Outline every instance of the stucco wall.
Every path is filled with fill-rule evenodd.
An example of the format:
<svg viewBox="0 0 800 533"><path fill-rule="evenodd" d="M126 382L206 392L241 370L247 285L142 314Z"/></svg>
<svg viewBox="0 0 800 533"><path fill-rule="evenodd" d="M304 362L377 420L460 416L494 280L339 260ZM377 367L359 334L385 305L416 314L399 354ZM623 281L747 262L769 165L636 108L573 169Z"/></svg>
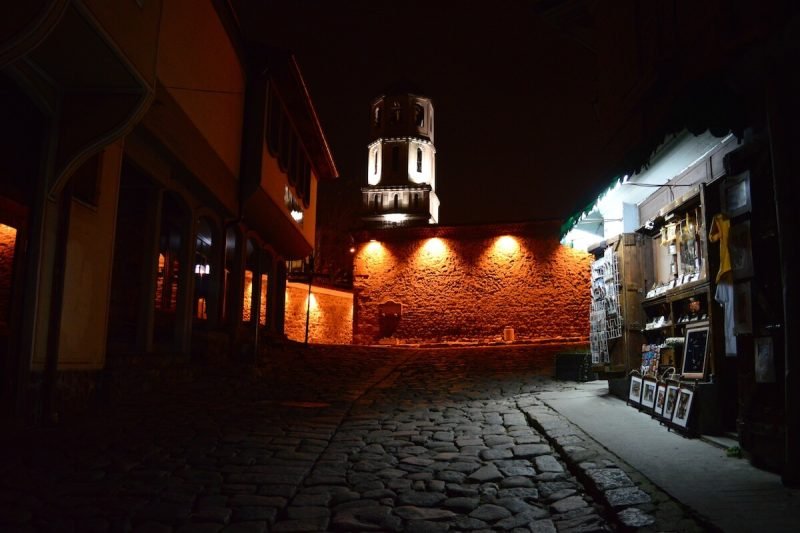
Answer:
<svg viewBox="0 0 800 533"><path fill-rule="evenodd" d="M373 343L384 337L393 337L403 342L501 341L504 327L513 327L517 340L546 341L585 341L588 337L588 321L590 297L590 255L559 245L557 225L549 223L538 224L386 230L361 234L354 261L354 288L356 300L354 343ZM403 304L400 319L389 316L380 317L380 305L388 301Z"/></svg>
<svg viewBox="0 0 800 533"><path fill-rule="evenodd" d="M310 306L308 310L309 322L309 342L317 344L348 344L352 343L353 323L353 296L350 292L312 286ZM289 339L301 342L305 340L305 333L307 309L306 304L308 296L308 285L289 282L286 287L285 304L285 320L284 331Z"/></svg>

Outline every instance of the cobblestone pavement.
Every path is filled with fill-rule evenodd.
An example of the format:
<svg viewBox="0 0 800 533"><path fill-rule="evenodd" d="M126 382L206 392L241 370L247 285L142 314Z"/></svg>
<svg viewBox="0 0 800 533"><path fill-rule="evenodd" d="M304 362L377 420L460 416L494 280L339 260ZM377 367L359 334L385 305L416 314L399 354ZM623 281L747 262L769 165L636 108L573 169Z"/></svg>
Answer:
<svg viewBox="0 0 800 533"><path fill-rule="evenodd" d="M210 368L189 380L131 397L49 431L38 431L13 439L17 446L4 448L0 471L0 531L148 532L379 531L606 531L623 527L650 529L700 530L687 514L667 498L639 490L643 480L632 479L592 442L536 398L536 393L565 386L540 375L547 366L533 347L526 354L499 349L414 349L346 347L295 347L274 353L260 366Z"/></svg>

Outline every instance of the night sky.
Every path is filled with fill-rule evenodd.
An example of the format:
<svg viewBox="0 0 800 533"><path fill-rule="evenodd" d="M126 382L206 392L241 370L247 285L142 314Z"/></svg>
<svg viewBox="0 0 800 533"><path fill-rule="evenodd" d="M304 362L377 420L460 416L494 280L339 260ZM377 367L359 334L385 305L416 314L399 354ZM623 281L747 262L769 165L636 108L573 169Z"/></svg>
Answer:
<svg viewBox="0 0 800 533"><path fill-rule="evenodd" d="M440 224L453 224L515 221L566 217L571 215L588 186L609 179L608 168L624 147L617 147L611 130L601 122L596 111L598 71L590 31L582 32L579 22L563 28L535 8L548 2L500 2L501 8L491 9L492 3L420 1L407 2L298 0L275 2L243 2L245 15L241 21L251 38L292 51L297 57L343 180L360 185L366 182L369 103L386 87L398 81L409 82L434 99L436 117L437 191L441 201Z"/></svg>

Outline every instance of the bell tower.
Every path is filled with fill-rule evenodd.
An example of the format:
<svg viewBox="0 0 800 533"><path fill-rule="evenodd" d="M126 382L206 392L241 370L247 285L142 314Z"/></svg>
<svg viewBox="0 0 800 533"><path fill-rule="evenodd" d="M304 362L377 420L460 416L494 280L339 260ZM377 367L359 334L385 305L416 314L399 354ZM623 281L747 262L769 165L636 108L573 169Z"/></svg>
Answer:
<svg viewBox="0 0 800 533"><path fill-rule="evenodd" d="M373 100L370 109L370 142L368 146L367 186L362 187L362 219L370 226L377 227L434 224L438 223L439 201L435 191L435 152L434 142L433 105L430 98L396 88Z"/></svg>

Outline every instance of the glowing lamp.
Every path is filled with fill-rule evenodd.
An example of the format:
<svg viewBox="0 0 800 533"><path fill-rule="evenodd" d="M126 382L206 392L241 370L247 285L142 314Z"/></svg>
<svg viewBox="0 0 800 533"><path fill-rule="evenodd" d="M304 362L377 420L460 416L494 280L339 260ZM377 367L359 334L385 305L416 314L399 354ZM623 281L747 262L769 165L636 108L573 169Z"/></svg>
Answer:
<svg viewBox="0 0 800 533"><path fill-rule="evenodd" d="M399 223L404 221L408 218L406 214L400 213L390 213L383 215L383 219L387 222L392 223Z"/></svg>
<svg viewBox="0 0 800 533"><path fill-rule="evenodd" d="M507 254L511 254L515 252L519 249L519 244L515 238L507 235L499 237L495 244L496 250L502 253Z"/></svg>
<svg viewBox="0 0 800 533"><path fill-rule="evenodd" d="M290 214L295 221L299 223L303 220L303 212L299 210L291 210Z"/></svg>

